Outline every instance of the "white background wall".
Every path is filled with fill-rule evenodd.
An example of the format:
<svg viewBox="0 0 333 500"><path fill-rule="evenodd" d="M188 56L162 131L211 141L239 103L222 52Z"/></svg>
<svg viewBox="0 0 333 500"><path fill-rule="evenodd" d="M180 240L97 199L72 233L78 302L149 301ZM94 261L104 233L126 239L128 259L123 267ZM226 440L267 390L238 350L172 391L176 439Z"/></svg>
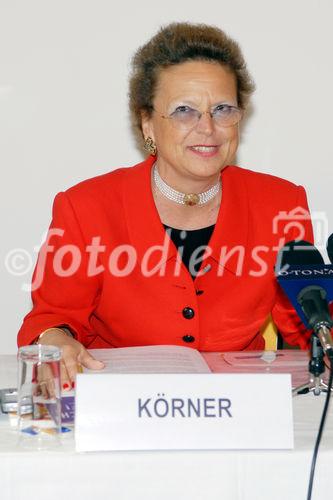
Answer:
<svg viewBox="0 0 333 500"><path fill-rule="evenodd" d="M16 334L24 315L30 308L30 295L22 290L22 284L30 282L32 267L28 267L21 276L15 276L6 269L6 258L13 249L25 249L25 263L35 262L37 248L49 223L54 195L81 180L126 165L134 164L142 159L130 134L127 109L127 83L130 59L137 47L149 39L161 25L173 21L203 22L217 25L239 41L257 86L251 116L243 132L237 163L246 168L272 173L306 186L312 211L325 211L329 221L329 232L333 231L333 211L331 197L333 144L332 133L333 101L332 97L333 81L332 56L333 38L333 4L331 0L206 0L202 3L191 0L146 1L72 0L0 0L0 153L1 177L0 190L1 236L0 254L1 314L0 353L14 353L16 349Z"/></svg>

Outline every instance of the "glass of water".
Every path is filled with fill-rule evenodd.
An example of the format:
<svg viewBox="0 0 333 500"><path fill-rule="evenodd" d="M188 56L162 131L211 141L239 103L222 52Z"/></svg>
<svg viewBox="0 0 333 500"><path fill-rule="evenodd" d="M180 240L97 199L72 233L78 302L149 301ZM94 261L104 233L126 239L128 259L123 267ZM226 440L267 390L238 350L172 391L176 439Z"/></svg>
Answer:
<svg viewBox="0 0 333 500"><path fill-rule="evenodd" d="M55 346L41 345L37 344L19 348L18 355L18 419L19 443L35 449L47 449L60 444L61 428L61 399L60 368L61 350Z"/></svg>

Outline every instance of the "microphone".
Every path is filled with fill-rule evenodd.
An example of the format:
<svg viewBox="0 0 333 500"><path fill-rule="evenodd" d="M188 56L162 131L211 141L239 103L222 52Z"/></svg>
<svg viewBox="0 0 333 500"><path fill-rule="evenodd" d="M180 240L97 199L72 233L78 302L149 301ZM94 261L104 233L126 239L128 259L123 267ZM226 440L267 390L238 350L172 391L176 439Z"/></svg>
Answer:
<svg viewBox="0 0 333 500"><path fill-rule="evenodd" d="M303 240L292 240L284 245L279 251L277 259L277 263L288 266L295 265L324 264L324 261L320 253L315 246L308 242Z"/></svg>
<svg viewBox="0 0 333 500"><path fill-rule="evenodd" d="M328 239L327 244L327 251L330 262L333 264L333 235L332 233Z"/></svg>
<svg viewBox="0 0 333 500"><path fill-rule="evenodd" d="M333 321L329 312L328 301L333 299L333 265L324 265L324 261L319 251L312 245L305 241L291 241L284 246L279 252L277 261L276 272L278 282L292 303L299 316L307 328L312 328L318 337L325 352L329 350L333 355L333 343L330 332L333 325Z"/></svg>

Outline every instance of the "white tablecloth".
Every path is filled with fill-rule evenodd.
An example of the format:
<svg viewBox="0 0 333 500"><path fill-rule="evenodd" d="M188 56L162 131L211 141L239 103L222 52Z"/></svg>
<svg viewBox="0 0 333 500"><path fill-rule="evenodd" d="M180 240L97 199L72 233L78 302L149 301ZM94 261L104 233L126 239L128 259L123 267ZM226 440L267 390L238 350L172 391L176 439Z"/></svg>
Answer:
<svg viewBox="0 0 333 500"><path fill-rule="evenodd" d="M325 397L308 394L294 398L295 449L291 451L186 451L118 452L78 454L74 450L73 433L65 434L61 448L56 451L33 452L20 450L16 446L17 432L9 427L7 416L0 416L0 500L7 500L66 500L110 499L115 500L295 500L305 500L313 448ZM333 411L331 406L318 457L313 494L313 500L331 499L333 494ZM0 355L0 387L16 386L16 357Z"/></svg>

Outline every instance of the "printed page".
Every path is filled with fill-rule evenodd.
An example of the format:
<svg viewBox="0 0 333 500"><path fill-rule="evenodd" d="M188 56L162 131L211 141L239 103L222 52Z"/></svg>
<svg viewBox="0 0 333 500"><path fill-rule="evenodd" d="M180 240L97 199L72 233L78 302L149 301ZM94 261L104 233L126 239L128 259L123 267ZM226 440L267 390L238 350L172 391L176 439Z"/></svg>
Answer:
<svg viewBox="0 0 333 500"><path fill-rule="evenodd" d="M201 355L197 350L191 348L179 346L159 345L147 346L107 349L93 349L89 351L95 358L104 362L106 366L103 370L96 370L96 371L84 369L84 372L101 373L211 373L209 367Z"/></svg>

